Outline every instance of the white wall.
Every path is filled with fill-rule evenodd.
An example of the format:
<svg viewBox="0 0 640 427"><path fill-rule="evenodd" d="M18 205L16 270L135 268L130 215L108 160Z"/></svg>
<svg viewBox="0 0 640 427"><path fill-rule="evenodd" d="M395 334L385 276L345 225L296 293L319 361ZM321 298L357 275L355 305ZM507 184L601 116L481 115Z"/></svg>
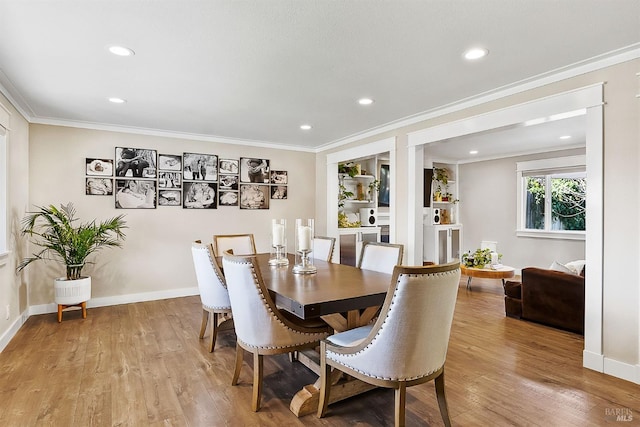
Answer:
<svg viewBox="0 0 640 427"><path fill-rule="evenodd" d="M254 232L258 251L269 251L270 219L275 218L287 218L291 223L297 218L313 217L315 208L314 154L304 152L186 140L114 132L90 130L46 125L31 125L30 146L30 205L35 206L73 202L80 218L86 220L96 218L102 220L124 213L129 227L123 249L107 249L100 254L96 265L87 267L85 272L92 276L93 298L115 301L130 298L140 298L139 294L163 295L169 296L192 292L196 284L189 244L197 238L210 243L214 234ZM272 169L289 171L288 200L270 200L270 210L241 210L237 207L219 207L215 210L186 210L179 207L159 207L153 210L141 209L114 209L114 197L85 195L85 157L114 158L115 146L156 149L158 153L177 154L188 152L215 154L222 158L256 157L270 159ZM52 277L64 273L58 264L45 265L41 263L29 266L25 271L28 275L31 305L35 306L53 303ZM288 243L294 242L293 227L289 227Z"/></svg>
<svg viewBox="0 0 640 427"><path fill-rule="evenodd" d="M523 156L464 164L458 165L459 206L460 222L464 225L463 242L463 252L472 251L480 247L481 240L498 241L498 252L503 254L502 262L517 269L532 266L547 268L556 260L562 263L585 258L585 241L520 237L516 236L517 220L516 210L517 206L517 190L516 162L547 158L584 154L583 150L569 150L535 155Z"/></svg>

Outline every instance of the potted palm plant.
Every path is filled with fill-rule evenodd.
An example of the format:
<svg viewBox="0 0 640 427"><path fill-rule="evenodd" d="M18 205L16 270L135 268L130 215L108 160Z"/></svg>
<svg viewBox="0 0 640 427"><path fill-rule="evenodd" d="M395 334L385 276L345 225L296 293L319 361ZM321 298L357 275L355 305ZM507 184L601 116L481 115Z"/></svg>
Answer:
<svg viewBox="0 0 640 427"><path fill-rule="evenodd" d="M58 323L62 318L62 309L71 306L81 305L83 312L83 318L86 317L86 302L91 298L91 277L81 274L89 256L98 250L108 247L120 247L126 236L123 232L126 227L123 214L97 224L95 220L86 223L76 224L75 210L71 202L58 208L53 205L38 207L37 212L29 212L22 221L21 234L29 237L30 241L41 249L28 258L23 259L17 268L18 273L34 261L41 260L45 261L52 260L64 265L66 269L66 276L54 280L55 301L58 305Z"/></svg>

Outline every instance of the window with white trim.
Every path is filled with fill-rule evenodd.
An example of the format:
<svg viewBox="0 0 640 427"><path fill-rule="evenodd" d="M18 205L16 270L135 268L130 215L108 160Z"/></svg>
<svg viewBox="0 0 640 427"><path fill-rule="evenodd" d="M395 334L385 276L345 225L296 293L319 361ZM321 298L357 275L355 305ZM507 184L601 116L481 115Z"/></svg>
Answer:
<svg viewBox="0 0 640 427"><path fill-rule="evenodd" d="M523 162L517 162L518 202L518 236L584 239L586 219L586 192L587 188L586 165L586 156L582 155Z"/></svg>

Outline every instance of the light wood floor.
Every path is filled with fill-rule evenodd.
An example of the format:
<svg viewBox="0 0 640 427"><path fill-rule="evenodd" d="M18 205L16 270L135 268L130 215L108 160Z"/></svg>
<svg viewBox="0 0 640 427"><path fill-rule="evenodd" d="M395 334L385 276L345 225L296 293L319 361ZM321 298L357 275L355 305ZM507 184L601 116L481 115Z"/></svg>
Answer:
<svg viewBox="0 0 640 427"><path fill-rule="evenodd" d="M288 409L290 399L299 388L315 380L315 376L299 363L290 363L287 356L266 358L262 410L255 414L250 409L251 365L244 365L239 386L230 386L236 344L232 332L220 337L215 353L207 353L207 340L198 340L201 310L198 296L185 298L90 309L86 320L82 320L79 312L65 313L63 323L57 324L55 314L32 316L0 355L0 426L52 425L57 426L314 426L387 426L393 424L393 391L376 390L330 407L328 417L321 420L312 415L297 419ZM505 317L500 281L473 279L472 292L466 291L464 278L460 287L446 367L446 389L453 424L459 426L560 426L640 425L640 386L582 368L581 355L584 340L581 336ZM407 425L442 425L432 382L407 389ZM617 410L631 411L634 421L623 423L611 420L611 414Z"/></svg>

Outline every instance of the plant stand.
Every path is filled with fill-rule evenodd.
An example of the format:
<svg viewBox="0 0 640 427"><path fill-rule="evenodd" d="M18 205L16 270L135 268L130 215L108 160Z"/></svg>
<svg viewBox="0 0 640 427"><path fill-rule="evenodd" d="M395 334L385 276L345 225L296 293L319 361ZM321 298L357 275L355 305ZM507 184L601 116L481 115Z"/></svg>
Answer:
<svg viewBox="0 0 640 427"><path fill-rule="evenodd" d="M72 307L80 307L82 310L82 318L86 320L86 303L91 297L91 277L83 277L76 280L68 280L65 278L59 278L54 280L54 289L55 295L54 300L58 307L57 310L58 315L57 319L60 324L62 320L62 313L64 309Z"/></svg>

